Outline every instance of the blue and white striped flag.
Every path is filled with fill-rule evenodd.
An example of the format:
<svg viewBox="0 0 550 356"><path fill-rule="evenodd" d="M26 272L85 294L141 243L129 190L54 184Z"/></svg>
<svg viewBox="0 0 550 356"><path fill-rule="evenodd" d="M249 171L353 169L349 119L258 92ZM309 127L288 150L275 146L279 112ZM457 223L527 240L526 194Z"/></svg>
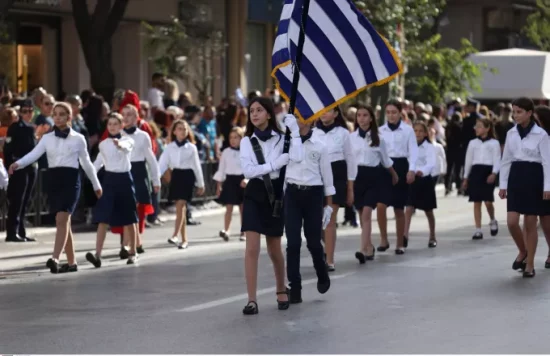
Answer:
<svg viewBox="0 0 550 356"><path fill-rule="evenodd" d="M397 54L385 38L378 34L368 20L364 17L350 0L310 0L301 65L301 69L294 113L301 119L309 122L318 118L325 112L355 96L368 87L386 84L402 72L402 66ZM282 96L288 101L290 97L301 23L302 7L304 0L285 0L279 24L272 55L272 75Z"/></svg>

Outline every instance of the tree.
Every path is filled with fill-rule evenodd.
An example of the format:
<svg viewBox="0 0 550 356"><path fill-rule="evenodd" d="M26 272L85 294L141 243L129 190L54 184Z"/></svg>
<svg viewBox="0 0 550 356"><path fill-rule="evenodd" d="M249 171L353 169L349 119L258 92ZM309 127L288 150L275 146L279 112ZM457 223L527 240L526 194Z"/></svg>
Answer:
<svg viewBox="0 0 550 356"><path fill-rule="evenodd" d="M441 47L440 43L441 37L438 33L439 22L446 6L446 0L382 0L378 1L354 0L359 10L363 12L379 33L386 37L392 46L399 45L401 58L407 77L400 76L400 86L395 82L389 85L393 95L397 95L406 87L413 88L413 94L422 100L433 102L440 102L444 100L446 94L466 95L469 89L479 89L479 82L484 66L475 64L467 59L470 54L477 52L470 42L463 38L461 48L457 49ZM402 29L399 37L398 27Z"/></svg>
<svg viewBox="0 0 550 356"><path fill-rule="evenodd" d="M142 25L147 39L145 45L146 50L157 71L161 72L171 77L192 82L198 93L199 101L204 102L211 93L214 77L211 73L210 68L213 60L220 57L225 48L222 32L210 21L205 20L200 6L192 1L183 2L185 10L181 19L173 17L168 25L162 26L153 26L143 21Z"/></svg>
<svg viewBox="0 0 550 356"><path fill-rule="evenodd" d="M550 51L550 0L536 0L536 11L529 15L527 19L526 24L522 30L523 34L525 34L533 44L543 51Z"/></svg>
<svg viewBox="0 0 550 356"><path fill-rule="evenodd" d="M94 91L101 95L107 102L111 102L115 91L115 74L112 65L112 46L111 39L125 13L129 0L116 0L111 7L111 0L105 0L97 1L94 11L91 15L88 11L88 0L72 0L72 10L75 24L91 79L91 84Z"/></svg>

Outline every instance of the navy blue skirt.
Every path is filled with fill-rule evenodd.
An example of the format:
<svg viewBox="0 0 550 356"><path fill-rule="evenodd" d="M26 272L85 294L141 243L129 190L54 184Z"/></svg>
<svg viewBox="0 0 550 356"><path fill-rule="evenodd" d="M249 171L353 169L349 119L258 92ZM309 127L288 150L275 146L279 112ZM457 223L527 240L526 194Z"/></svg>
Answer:
<svg viewBox="0 0 550 356"><path fill-rule="evenodd" d="M128 172L118 173L105 171L102 184L103 190L103 195L98 201L93 212L93 223L104 223L114 227L125 226L133 224L138 222L137 205L133 180L132 175Z"/></svg>
<svg viewBox="0 0 550 356"><path fill-rule="evenodd" d="M59 212L67 212L71 215L73 213L80 197L81 183L79 169L68 167L57 167L53 168L48 168L48 180L47 193L50 213L55 214Z"/></svg>
<svg viewBox="0 0 550 356"><path fill-rule="evenodd" d="M172 172L170 184L169 189L169 200L171 201L184 200L188 202L192 200L196 179L193 170L189 169L174 169Z"/></svg>
<svg viewBox="0 0 550 356"><path fill-rule="evenodd" d="M364 207L368 207L375 209L379 199L380 182L383 172L381 171L385 168L378 166L374 167L364 166L358 166L358 173L354 185L354 205L356 209L361 209Z"/></svg>
<svg viewBox="0 0 550 356"><path fill-rule="evenodd" d="M331 162L331 166L333 175L333 184L336 190L336 194L332 196L332 201L333 205L338 205L342 207L346 206L347 196L347 186L348 182L347 169L347 164L345 160Z"/></svg>
<svg viewBox="0 0 550 356"><path fill-rule="evenodd" d="M146 162L144 161L137 161L135 162L131 162L131 172L134 183L136 199L138 203L143 204L152 204L152 200L151 196L152 188L151 183L147 169Z"/></svg>
<svg viewBox="0 0 550 356"><path fill-rule="evenodd" d="M243 212L241 232L245 232L249 231L256 232L267 237L281 237L284 232L284 226L282 217L284 208L280 212L281 217L273 217L273 208L270 202L263 179L254 178L249 181L245 190L243 205ZM282 182L278 179L272 180L272 182L275 192L282 192Z"/></svg>
<svg viewBox="0 0 550 356"><path fill-rule="evenodd" d="M420 177L416 176L414 183L409 186L409 192L406 206L411 206L419 210L427 211L431 211L437 208L437 202L434 182L432 176Z"/></svg>
<svg viewBox="0 0 550 356"><path fill-rule="evenodd" d="M543 169L540 163L521 161L514 161L511 165L508 181L507 196L507 211L527 215L540 215L545 213L543 210L546 204L543 204Z"/></svg>
<svg viewBox="0 0 550 356"><path fill-rule="evenodd" d="M473 165L470 173L468 179L468 193L470 202L494 202L494 194L495 184L487 184L487 178L492 174L493 166L489 165Z"/></svg>
<svg viewBox="0 0 550 356"><path fill-rule="evenodd" d="M379 197L379 202L387 206L392 206L396 209L404 209L406 203L408 198L409 190L409 186L406 181L406 177L409 170L409 166L407 158L391 158L393 161L393 167L397 174L399 179L398 183L395 185L392 184L392 180L391 173L387 170L384 171L381 178Z"/></svg>
<svg viewBox="0 0 550 356"><path fill-rule="evenodd" d="M222 184L222 190L220 196L217 200L217 202L223 205L239 205L243 203L244 197L244 191L245 189L240 186L241 183L244 178L244 175L226 175L226 179Z"/></svg>

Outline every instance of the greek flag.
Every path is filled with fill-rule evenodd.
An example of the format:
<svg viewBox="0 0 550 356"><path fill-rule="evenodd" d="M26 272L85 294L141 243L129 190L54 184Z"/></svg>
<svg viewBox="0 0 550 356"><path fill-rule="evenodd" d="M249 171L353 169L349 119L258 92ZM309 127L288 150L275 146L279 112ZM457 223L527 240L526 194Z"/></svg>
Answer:
<svg viewBox="0 0 550 356"><path fill-rule="evenodd" d="M305 38L298 89L296 97L295 115L307 122L315 120L324 113L358 94L363 90L372 86L382 85L389 82L402 72L402 66L397 54L385 38L378 34L369 21L360 13L351 0L310 0L307 22L305 26ZM303 0L285 0L272 53L272 75L282 96L289 102L290 98L299 36L301 28Z"/></svg>

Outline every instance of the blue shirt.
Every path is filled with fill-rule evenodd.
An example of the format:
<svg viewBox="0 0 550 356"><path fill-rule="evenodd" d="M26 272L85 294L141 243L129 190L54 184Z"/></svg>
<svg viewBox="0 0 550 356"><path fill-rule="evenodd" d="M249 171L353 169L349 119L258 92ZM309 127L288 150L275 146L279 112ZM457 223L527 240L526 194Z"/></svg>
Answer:
<svg viewBox="0 0 550 356"><path fill-rule="evenodd" d="M215 142L217 134L216 122L215 118L209 121L203 118L202 118L197 128L198 128L199 132L205 136L208 141L210 145L210 150L209 155L212 160L215 156L214 148L215 146Z"/></svg>

